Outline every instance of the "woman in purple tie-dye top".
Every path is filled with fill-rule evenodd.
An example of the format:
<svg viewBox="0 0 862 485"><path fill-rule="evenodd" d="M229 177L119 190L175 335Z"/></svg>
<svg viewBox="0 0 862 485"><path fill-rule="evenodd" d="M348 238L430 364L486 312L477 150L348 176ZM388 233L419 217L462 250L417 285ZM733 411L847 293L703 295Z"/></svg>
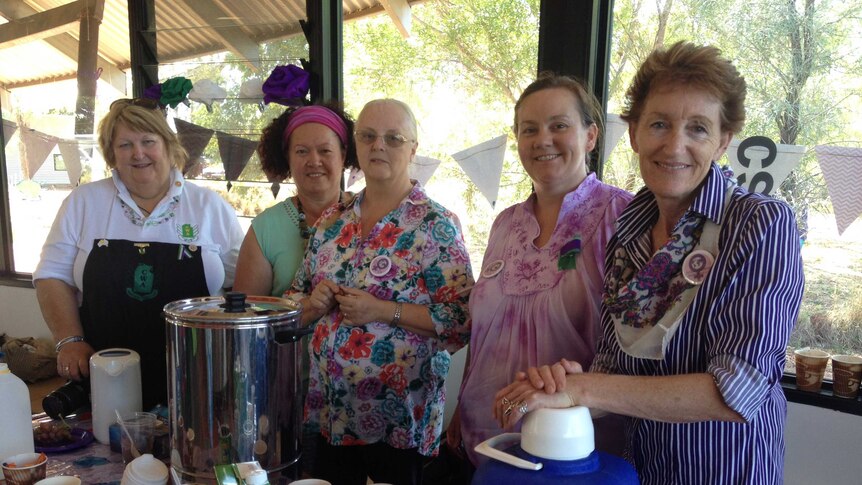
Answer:
<svg viewBox="0 0 862 485"><path fill-rule="evenodd" d="M473 465L479 465L479 456L472 450L479 442L503 432L490 412L495 392L510 382L516 371L574 354L587 364L593 359L600 330L600 304L606 243L614 232L614 221L632 197L627 192L604 184L587 171L587 160L597 145L601 117L598 102L579 82L563 76L542 76L526 89L515 106L515 131L520 159L533 184L534 192L527 200L504 210L494 222L480 272L469 302L472 325L469 359L462 384L457 414L448 431L447 441L450 447L457 447L461 438Z"/></svg>

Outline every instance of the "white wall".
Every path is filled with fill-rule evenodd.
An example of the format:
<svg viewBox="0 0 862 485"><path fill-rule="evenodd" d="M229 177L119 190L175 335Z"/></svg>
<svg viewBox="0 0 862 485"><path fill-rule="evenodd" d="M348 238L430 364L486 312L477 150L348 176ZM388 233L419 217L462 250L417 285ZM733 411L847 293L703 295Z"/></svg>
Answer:
<svg viewBox="0 0 862 485"><path fill-rule="evenodd" d="M785 484L790 485L862 483L862 462L859 451L859 445L862 438L862 417L806 405L789 403L788 418L785 437L787 448L785 460ZM30 336L52 338L41 316L33 289L0 286L0 333L4 332L14 337L25 337ZM457 398L466 353L463 349L454 355L450 370L450 378L447 383L447 402L446 421L448 421Z"/></svg>
<svg viewBox="0 0 862 485"><path fill-rule="evenodd" d="M785 485L836 484L862 484L862 461L859 450L862 437L862 417L816 407L793 403L788 403L788 420L785 433L786 448L785 465Z"/></svg>
<svg viewBox="0 0 862 485"><path fill-rule="evenodd" d="M35 290L31 288L23 288L4 286L0 286L0 333L5 333L12 337L40 337L52 339L51 334L41 315L37 301Z"/></svg>

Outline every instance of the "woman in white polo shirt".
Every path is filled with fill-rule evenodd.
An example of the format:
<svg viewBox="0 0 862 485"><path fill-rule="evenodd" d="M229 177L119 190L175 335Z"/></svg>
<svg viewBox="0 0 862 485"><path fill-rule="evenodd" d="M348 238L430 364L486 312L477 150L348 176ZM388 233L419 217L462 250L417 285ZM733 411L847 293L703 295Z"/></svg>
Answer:
<svg viewBox="0 0 862 485"><path fill-rule="evenodd" d="M42 314L58 344L58 374L77 381L88 376L88 358L96 351L111 347L130 348L140 353L144 408L166 402L167 391L164 320L160 312L165 304L180 299L213 295L232 285L237 254L243 235L233 209L217 194L184 181L181 171L188 158L154 99L122 99L114 102L99 126L99 144L113 177L77 187L62 204L43 248L41 258L33 277Z"/></svg>

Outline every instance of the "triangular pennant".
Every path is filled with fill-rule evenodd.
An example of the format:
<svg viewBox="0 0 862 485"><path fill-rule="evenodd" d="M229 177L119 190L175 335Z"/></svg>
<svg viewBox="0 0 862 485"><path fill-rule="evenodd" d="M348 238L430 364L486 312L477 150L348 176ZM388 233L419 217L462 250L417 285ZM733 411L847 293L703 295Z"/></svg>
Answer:
<svg viewBox="0 0 862 485"><path fill-rule="evenodd" d="M82 172L82 166L77 141L61 141L58 145L63 158L70 184L73 186L79 185Z"/></svg>
<svg viewBox="0 0 862 485"><path fill-rule="evenodd" d="M727 150L727 156L739 184L751 192L755 192L767 195L774 193L792 171L797 167L805 150L804 146L777 144L767 137L755 136L741 141L735 138L731 142Z"/></svg>
<svg viewBox="0 0 862 485"><path fill-rule="evenodd" d="M364 178L364 174L361 169L356 167L352 167L349 171L348 180L346 186L348 189L360 180Z"/></svg>
<svg viewBox="0 0 862 485"><path fill-rule="evenodd" d="M459 164L471 180L480 190L493 207L496 202L498 193L506 147L507 135L502 135L454 154L452 156Z"/></svg>
<svg viewBox="0 0 862 485"><path fill-rule="evenodd" d="M189 162L184 170L184 174L189 174L191 170L196 167L202 170L203 167L199 164L199 159L215 131L174 117L174 121L180 143L189 155Z"/></svg>
<svg viewBox="0 0 862 485"><path fill-rule="evenodd" d="M618 144L623 134L627 132L629 125L616 114L608 113L606 122L602 161L607 160L614 149Z"/></svg>
<svg viewBox="0 0 862 485"><path fill-rule="evenodd" d="M216 133L220 153L225 173L226 180L231 181L237 180L255 151L258 142L220 132Z"/></svg>
<svg viewBox="0 0 862 485"><path fill-rule="evenodd" d="M439 160L422 156L416 156L413 162L409 166L410 178L415 179L423 186L427 185L428 182L442 161Z"/></svg>
<svg viewBox="0 0 862 485"><path fill-rule="evenodd" d="M862 213L862 199L859 195L858 182L862 176L862 148L855 148L819 145L814 148L827 188L832 203L839 235L843 233Z"/></svg>
<svg viewBox="0 0 862 485"><path fill-rule="evenodd" d="M7 120L3 120L3 133L5 144L8 144L11 138L14 134L17 129L17 125L13 122Z"/></svg>
<svg viewBox="0 0 862 485"><path fill-rule="evenodd" d="M48 156L57 145L59 139L32 129L26 128L21 131L21 138L25 147L27 172L27 178L31 180L41 167Z"/></svg>

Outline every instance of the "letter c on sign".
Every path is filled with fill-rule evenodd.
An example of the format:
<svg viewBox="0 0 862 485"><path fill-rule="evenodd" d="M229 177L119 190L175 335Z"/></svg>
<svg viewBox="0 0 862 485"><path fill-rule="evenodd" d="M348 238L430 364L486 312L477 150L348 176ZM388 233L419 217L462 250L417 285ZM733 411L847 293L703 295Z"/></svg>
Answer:
<svg viewBox="0 0 862 485"><path fill-rule="evenodd" d="M749 168L752 160L745 155L747 149L755 147L761 147L766 149L767 153L765 157L761 160L761 170L755 173L750 182L746 188L751 192L756 192L767 195L772 191L774 183L772 176L765 169L772 164L777 155L777 146L770 138L763 136L753 136L742 141L739 145L737 151L737 158L742 166ZM747 179L746 174L742 173L738 178L738 182L741 186L745 186ZM762 184L764 185L762 190L757 188Z"/></svg>

